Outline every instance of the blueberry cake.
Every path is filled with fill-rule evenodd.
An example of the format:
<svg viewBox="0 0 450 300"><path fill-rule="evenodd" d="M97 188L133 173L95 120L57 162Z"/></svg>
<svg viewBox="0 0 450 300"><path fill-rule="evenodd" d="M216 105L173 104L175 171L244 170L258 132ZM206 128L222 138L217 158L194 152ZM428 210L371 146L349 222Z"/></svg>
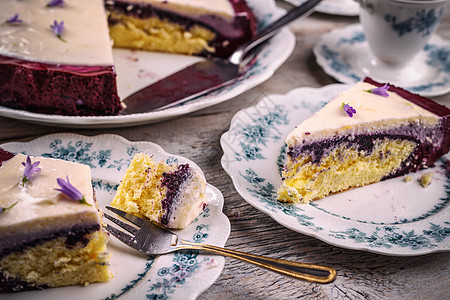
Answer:
<svg viewBox="0 0 450 300"><path fill-rule="evenodd" d="M388 179L433 166L437 159L448 152L450 148L450 109L431 100L392 85L379 83L369 78L365 78L333 99L319 111L295 128L286 138L287 150L287 161L282 171L282 184L278 191L278 199L283 202L306 203L339 192Z"/></svg>
<svg viewBox="0 0 450 300"><path fill-rule="evenodd" d="M108 235L103 228L99 211L97 207L91 181L91 172L88 166L56 159L40 157L28 157L24 155L11 153L0 147L0 292L6 293L73 285L86 285L90 283L107 281L112 277L109 268L109 255L106 249ZM74 200L59 190L58 182L61 178L68 181L82 196L83 202Z"/></svg>
<svg viewBox="0 0 450 300"><path fill-rule="evenodd" d="M206 195L206 181L202 172L198 169L188 164L157 162L150 156L144 153L138 153L133 158L125 173L112 202L111 206L140 217L147 218L155 223L168 228L177 229L185 228L204 210L208 203Z"/></svg>

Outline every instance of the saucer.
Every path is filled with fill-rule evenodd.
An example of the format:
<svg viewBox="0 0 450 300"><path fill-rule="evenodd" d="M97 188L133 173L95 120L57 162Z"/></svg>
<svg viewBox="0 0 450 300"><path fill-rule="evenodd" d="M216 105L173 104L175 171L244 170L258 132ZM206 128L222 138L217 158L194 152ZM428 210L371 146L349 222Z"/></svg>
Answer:
<svg viewBox="0 0 450 300"><path fill-rule="evenodd" d="M324 70L328 74L332 76L339 81L345 83L354 83L360 80L366 76L370 77L377 81L386 82L399 86L411 92L420 94L424 96L436 96L445 94L450 92L450 71L449 67L450 49L450 43L435 35L429 41L422 51L406 66L402 68L395 67L379 61L371 52L360 24L355 24L334 30L322 36L321 40L315 45L314 50L317 62Z"/></svg>
<svg viewBox="0 0 450 300"><path fill-rule="evenodd" d="M324 13L333 15L350 16L357 16L359 13L359 5L356 1L352 0L323 0L315 9L316 12ZM307 0L286 0L284 1L297 6L303 4Z"/></svg>

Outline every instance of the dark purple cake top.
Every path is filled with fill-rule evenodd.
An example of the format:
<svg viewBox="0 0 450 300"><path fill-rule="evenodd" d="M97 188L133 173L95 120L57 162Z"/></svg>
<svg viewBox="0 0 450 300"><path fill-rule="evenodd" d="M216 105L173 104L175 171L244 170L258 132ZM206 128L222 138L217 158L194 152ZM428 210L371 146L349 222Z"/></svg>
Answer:
<svg viewBox="0 0 450 300"><path fill-rule="evenodd" d="M415 94L396 86L387 83L390 86L389 91L394 92L405 99L423 108L441 117L446 116L450 116L450 109L443 105L439 104L431 99ZM380 83L366 76L363 81L374 85L378 87L384 86L386 83Z"/></svg>
<svg viewBox="0 0 450 300"><path fill-rule="evenodd" d="M4 149L0 147L0 168L3 162L8 160L15 156L15 154Z"/></svg>

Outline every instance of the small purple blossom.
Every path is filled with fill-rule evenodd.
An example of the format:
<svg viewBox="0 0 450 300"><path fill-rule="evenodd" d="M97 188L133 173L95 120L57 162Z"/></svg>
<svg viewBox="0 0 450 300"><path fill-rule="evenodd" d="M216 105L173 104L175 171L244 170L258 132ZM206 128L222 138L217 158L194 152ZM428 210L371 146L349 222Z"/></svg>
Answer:
<svg viewBox="0 0 450 300"><path fill-rule="evenodd" d="M15 206L18 202L17 200L16 202L11 205L10 206L5 208L1 207L0 208L0 214L2 214L6 212L8 210Z"/></svg>
<svg viewBox="0 0 450 300"><path fill-rule="evenodd" d="M91 204L87 203L85 198L78 189L73 186L69 181L69 179L67 175L66 178L67 181L61 178L57 178L57 182L60 187L60 189L54 189L61 192L66 195L73 200L77 201L82 204L86 204L87 205L92 206Z"/></svg>
<svg viewBox="0 0 450 300"><path fill-rule="evenodd" d="M13 17L9 18L5 23L10 24L18 24L23 22L24 21L19 18L19 14L17 12Z"/></svg>
<svg viewBox="0 0 450 300"><path fill-rule="evenodd" d="M22 182L23 186L26 182L30 181L33 174L38 172L42 169L37 166L40 164L40 161L37 161L33 163L31 163L31 159L28 155L26 161L27 162L22 162L22 165L25 167L22 178Z"/></svg>
<svg viewBox="0 0 450 300"><path fill-rule="evenodd" d="M50 27L53 31L54 33L61 41L66 42L62 37L62 34L65 28L64 25L64 21L61 21L59 24L57 20L54 20L54 22Z"/></svg>
<svg viewBox="0 0 450 300"><path fill-rule="evenodd" d="M387 85L387 82L384 86L375 88L368 90L364 90L367 92L371 93L385 97L387 97L390 95L386 92L389 90L390 86Z"/></svg>
<svg viewBox="0 0 450 300"><path fill-rule="evenodd" d="M346 105L346 103L342 103L342 107L346 113L347 113L349 117L353 117L354 114L356 114L356 110L351 106L347 103Z"/></svg>
<svg viewBox="0 0 450 300"><path fill-rule="evenodd" d="M64 0L52 0L48 2L46 6L49 7L60 6L64 6L66 4Z"/></svg>

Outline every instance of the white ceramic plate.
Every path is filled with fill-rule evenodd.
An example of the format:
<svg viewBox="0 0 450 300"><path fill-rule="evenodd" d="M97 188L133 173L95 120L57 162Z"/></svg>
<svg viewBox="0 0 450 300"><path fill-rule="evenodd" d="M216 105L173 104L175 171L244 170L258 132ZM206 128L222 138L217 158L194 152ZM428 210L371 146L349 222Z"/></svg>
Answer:
<svg viewBox="0 0 450 300"><path fill-rule="evenodd" d="M349 16L357 16L359 13L359 4L354 0L323 0L314 10L318 12L334 15ZM307 0L284 0L294 5L300 5Z"/></svg>
<svg viewBox="0 0 450 300"><path fill-rule="evenodd" d="M194 299L216 281L223 269L225 261L224 257L204 254L197 251L183 252L147 257L123 244L112 236L107 248L111 253L111 268L114 278L108 282L92 284L88 286L75 286L9 294L7 299L106 299L110 300L118 298L123 299ZM91 137L72 134L54 134L39 138L29 142L14 142L1 145L5 149L26 154L57 158L87 164L92 168L92 178L98 202L101 209L110 203L122 177L133 155L137 152L143 152L153 155L156 160L175 161L196 165L192 162L182 157L166 153L160 146L149 142L131 142L119 136L113 135L102 135ZM230 234L230 224L228 218L222 213L223 197L219 190L208 184L207 191L210 202L205 211L191 224L186 229L175 231L184 239L223 247Z"/></svg>
<svg viewBox="0 0 450 300"><path fill-rule="evenodd" d="M440 159L434 168L411 174L411 182L404 182L402 178L397 178L340 193L306 204L287 204L276 201L276 192L281 183L280 176L280 169L285 160L285 137L298 124L325 105L328 101L350 85L334 84L320 88L302 88L296 89L285 95L266 95L256 106L245 109L237 113L232 120L229 131L223 134L220 141L224 152L221 163L226 172L230 175L237 190L248 203L271 217L282 225L297 232L309 235L339 247L375 252L380 254L406 256L419 255L437 251L450 251L450 153ZM434 172L432 183L425 189L417 182L423 172Z"/></svg>
<svg viewBox="0 0 450 300"><path fill-rule="evenodd" d="M156 122L172 118L205 108L228 100L260 84L271 77L274 73L293 51L295 44L295 35L285 27L281 32L264 44L259 51L256 62L246 73L243 77L233 84L192 100L182 105L155 112L128 115L93 117L78 117L32 113L0 106L0 116L48 125L62 125L66 127L89 128L123 127ZM201 59L200 58L181 55L175 55L141 51L114 49L113 53L118 75L118 89L119 95L122 99L136 91L189 65ZM249 6L253 9L258 21L258 28L261 29L277 18L284 14L284 10L275 6L274 0L247 0Z"/></svg>
<svg viewBox="0 0 450 300"><path fill-rule="evenodd" d="M325 72L343 83L354 83L360 80L366 76L371 77L377 81L386 82L397 85L414 93L420 94L424 96L436 96L445 94L450 92L450 68L448 68L450 52L450 42L446 41L435 35L430 39L428 43L420 53L403 69L394 68L383 64L375 63L374 57L371 53L364 35L361 24L354 24L342 28L336 29L322 36L321 40L314 46L314 51L318 64L323 68Z"/></svg>

